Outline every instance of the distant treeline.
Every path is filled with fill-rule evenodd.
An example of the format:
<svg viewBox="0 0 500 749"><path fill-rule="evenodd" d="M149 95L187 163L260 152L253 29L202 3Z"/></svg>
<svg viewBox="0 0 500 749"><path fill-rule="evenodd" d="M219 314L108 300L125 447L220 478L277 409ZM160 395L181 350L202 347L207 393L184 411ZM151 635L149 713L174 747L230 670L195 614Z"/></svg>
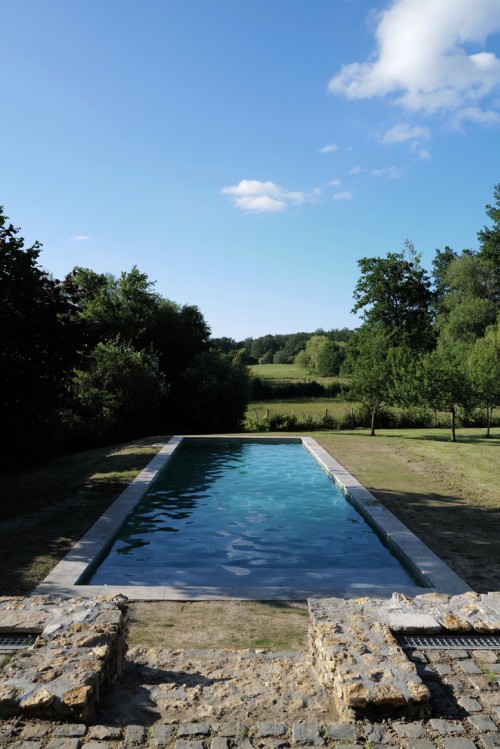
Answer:
<svg viewBox="0 0 500 749"><path fill-rule="evenodd" d="M322 376L337 376L344 360L346 343L350 340L355 332L347 328L327 330L319 329L311 333L301 332L290 334L267 335L256 338L247 338L241 341L225 337L212 339L212 345L221 352L244 364L289 364L294 363L304 368L311 374Z"/></svg>

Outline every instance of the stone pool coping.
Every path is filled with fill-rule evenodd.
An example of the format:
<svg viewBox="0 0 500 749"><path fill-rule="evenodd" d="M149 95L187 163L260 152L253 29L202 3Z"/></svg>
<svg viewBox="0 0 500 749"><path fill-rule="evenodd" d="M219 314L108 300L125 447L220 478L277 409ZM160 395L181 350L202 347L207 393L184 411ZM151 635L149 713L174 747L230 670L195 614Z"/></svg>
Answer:
<svg viewBox="0 0 500 749"><path fill-rule="evenodd" d="M355 597L360 596L389 597L395 592L396 586L355 584L345 585L337 578L329 586L312 584L306 588L226 586L201 587L191 586L122 586L77 584L96 565L130 513L183 440L184 436L175 435L171 438L151 461L35 590L36 595L50 595L62 598L125 595L134 600L303 600L317 596ZM302 443L384 541L426 587L415 585L397 586L397 590L408 595L417 595L427 590L454 595L470 591L469 586L385 507L339 463L311 437L226 436L220 434L219 439L271 442ZM218 438L214 436L185 436L201 440Z"/></svg>

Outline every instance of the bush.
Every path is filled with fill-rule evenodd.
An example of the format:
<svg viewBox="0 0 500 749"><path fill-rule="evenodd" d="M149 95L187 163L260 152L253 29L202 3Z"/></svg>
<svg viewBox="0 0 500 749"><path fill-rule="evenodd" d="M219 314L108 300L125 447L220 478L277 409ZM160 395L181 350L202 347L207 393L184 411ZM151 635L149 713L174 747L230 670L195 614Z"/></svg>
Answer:
<svg viewBox="0 0 500 749"><path fill-rule="evenodd" d="M63 420L68 440L73 447L83 447L122 441L154 433L157 421L163 386L156 356L134 350L130 345L114 341L98 344L90 356L88 370L76 372L72 385L74 400L73 409L63 412Z"/></svg>

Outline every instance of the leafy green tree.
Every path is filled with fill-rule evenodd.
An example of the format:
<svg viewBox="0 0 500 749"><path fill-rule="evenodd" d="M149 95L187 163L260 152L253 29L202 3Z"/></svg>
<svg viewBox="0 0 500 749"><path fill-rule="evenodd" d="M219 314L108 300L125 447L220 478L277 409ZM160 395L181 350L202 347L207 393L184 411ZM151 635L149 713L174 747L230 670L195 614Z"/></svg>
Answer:
<svg viewBox="0 0 500 749"><path fill-rule="evenodd" d="M432 275L434 290L433 306L438 311L442 302L450 290L448 276L448 270L451 263L460 256L448 246L442 250L436 249L436 253L432 263L433 268Z"/></svg>
<svg viewBox="0 0 500 749"><path fill-rule="evenodd" d="M432 320L431 309L432 296L430 279L426 271L421 267L418 255L413 251L410 255L410 259L406 259L403 253L390 253L384 258L363 258L357 261L362 275L357 283L353 294L355 302L352 312L363 310L362 316L366 326L382 326L390 341L397 345L403 340L419 350L425 350L431 347L433 340L431 325Z"/></svg>
<svg viewBox="0 0 500 749"><path fill-rule="evenodd" d="M500 405L500 321L495 326L491 326L484 337L477 340L470 351L467 362L468 375L472 390L478 403L486 410L486 437L490 436L491 419L493 410Z"/></svg>
<svg viewBox="0 0 500 749"><path fill-rule="evenodd" d="M478 233L478 238L480 242L480 247L479 254L482 259L493 264L496 268L500 270L500 183L494 187L495 205L487 204L486 211L492 222L492 228L484 227Z"/></svg>
<svg viewBox="0 0 500 749"><path fill-rule="evenodd" d="M340 344L335 341L328 339L326 339L323 345L320 349L318 353L316 370L320 376L338 376L345 357L345 346Z"/></svg>
<svg viewBox="0 0 500 749"><path fill-rule="evenodd" d="M456 443L456 416L459 406L468 406L471 398L470 386L467 375L466 363L467 359L467 348L457 344L442 343L437 349L422 356L416 378L421 400L435 410L448 412L450 416L451 441Z"/></svg>
<svg viewBox="0 0 500 749"><path fill-rule="evenodd" d="M136 350L131 346L117 340L109 342L99 342L90 355L87 368L75 372L72 387L74 399L72 411L65 415L74 443L79 446L122 441L154 433L157 424L160 402L163 391L163 380L158 367L158 361L155 355Z"/></svg>
<svg viewBox="0 0 500 749"><path fill-rule="evenodd" d="M190 305L183 306L162 297L154 291L154 283L149 281L147 275L140 272L135 265L130 272L124 272L117 278L109 274L99 274L89 269L77 267L72 271L71 278L81 290L82 295L79 307L81 317L96 327L100 340L117 340L131 345L137 350L154 350L158 356L159 366L167 381L171 383L192 361L197 354L209 348L210 330L198 308Z"/></svg>
<svg viewBox="0 0 500 749"><path fill-rule="evenodd" d="M441 302L436 321L436 327L442 339L447 340L450 344L454 341L461 341L467 344L471 344L479 337L483 336L487 327L495 322L498 311L498 306L494 300L495 271L491 264L483 260L479 255L468 253L452 260L448 265L446 275L447 292Z"/></svg>
<svg viewBox="0 0 500 749"><path fill-rule="evenodd" d="M383 406L390 402L390 387L391 365L389 356L390 344L390 339L382 325L361 326L349 342L343 368L343 372L349 376L350 382L350 399L361 402L370 412L370 435L375 436L376 418Z"/></svg>
<svg viewBox="0 0 500 749"><path fill-rule="evenodd" d="M299 353L295 361L306 368L311 373L318 373L318 358L321 351L324 346L328 341L328 338L324 335L312 335L307 341L304 351Z"/></svg>

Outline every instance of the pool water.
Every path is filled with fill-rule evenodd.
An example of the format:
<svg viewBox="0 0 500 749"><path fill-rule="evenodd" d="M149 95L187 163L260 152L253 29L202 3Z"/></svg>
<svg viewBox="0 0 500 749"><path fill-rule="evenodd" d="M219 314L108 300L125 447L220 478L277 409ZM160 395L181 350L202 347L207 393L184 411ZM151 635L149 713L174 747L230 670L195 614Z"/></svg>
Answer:
<svg viewBox="0 0 500 749"><path fill-rule="evenodd" d="M308 452L302 444L249 442L230 440L184 440L122 528L107 556L93 575L89 584L120 585L298 587L337 584L375 584L416 585L411 577Z"/></svg>

